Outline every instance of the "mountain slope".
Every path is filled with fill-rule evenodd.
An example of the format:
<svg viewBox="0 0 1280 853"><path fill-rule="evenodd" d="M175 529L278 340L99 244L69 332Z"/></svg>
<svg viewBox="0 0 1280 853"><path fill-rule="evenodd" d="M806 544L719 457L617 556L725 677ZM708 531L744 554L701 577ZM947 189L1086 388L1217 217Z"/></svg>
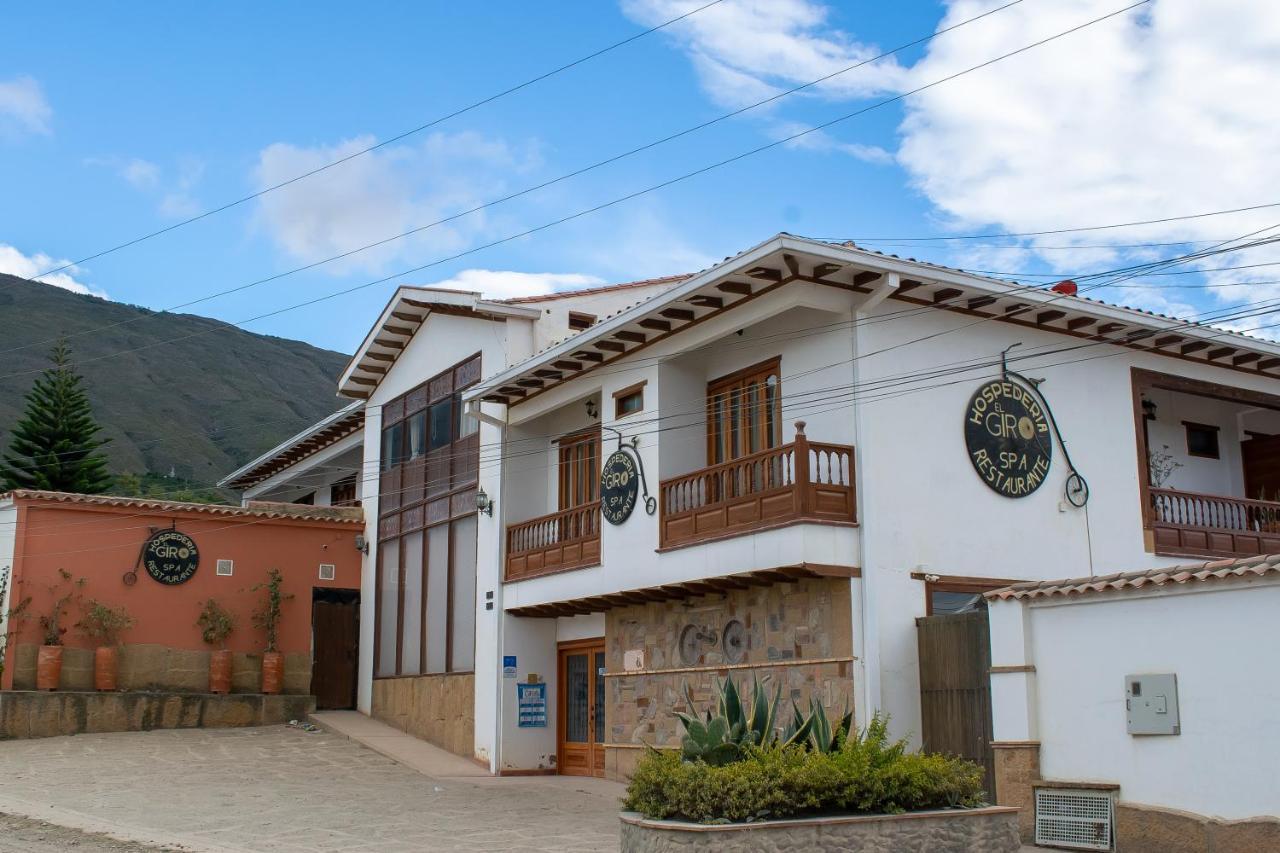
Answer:
<svg viewBox="0 0 1280 853"><path fill-rule="evenodd" d="M107 448L113 472L170 473L197 483L210 483L343 405L336 395L336 378L348 357L297 341L255 334L215 320L193 315L163 313L74 293L0 273L0 447L8 447L10 429L20 415L24 397L36 374L48 365L49 343L7 353L16 347L125 321L134 322L69 339L77 369L82 373L94 411L111 442ZM99 358L122 350L132 351L115 357Z"/></svg>

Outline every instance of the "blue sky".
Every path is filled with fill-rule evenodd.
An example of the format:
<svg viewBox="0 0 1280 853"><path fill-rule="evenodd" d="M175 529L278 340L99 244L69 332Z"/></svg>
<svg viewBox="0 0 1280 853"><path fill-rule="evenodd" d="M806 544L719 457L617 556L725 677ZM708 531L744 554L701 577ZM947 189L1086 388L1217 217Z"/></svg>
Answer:
<svg viewBox="0 0 1280 853"><path fill-rule="evenodd" d="M395 283L464 283L497 295L689 271L782 231L822 237L920 236L1104 224L1280 201L1280 169L1273 154L1280 66L1280 14L1237 0L1199 11L1175 0L1154 0L1140 10L815 135L572 223L247 327L349 352L361 339ZM29 275L167 225L401 132L696 7L706 0L627 0L547 4L233 4L156 8L82 3L58 8L8 5L0 19L11 38L0 60L0 270ZM530 88L253 202L81 266L61 282L160 309L300 266L558 176L1001 5L990 0L902 3L726 0L681 22ZM513 202L377 250L191 308L233 322L423 264L585 209L844 114L1122 7L1122 0L1028 0L806 93ZM1270 225L1276 209L1227 217L1034 240L882 247L902 254L1005 272L1077 274L1183 250L1113 248L1134 243L1220 240ZM1264 268L1147 280L1102 296L1184 315L1280 295ZM1264 249L1215 259L1212 266L1272 260Z"/></svg>

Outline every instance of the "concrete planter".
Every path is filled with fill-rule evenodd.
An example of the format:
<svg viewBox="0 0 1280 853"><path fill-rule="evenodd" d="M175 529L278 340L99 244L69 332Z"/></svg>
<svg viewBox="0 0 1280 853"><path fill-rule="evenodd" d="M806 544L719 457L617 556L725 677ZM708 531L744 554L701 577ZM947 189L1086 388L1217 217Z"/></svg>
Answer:
<svg viewBox="0 0 1280 853"><path fill-rule="evenodd" d="M816 850L887 851L895 853L1016 853L1020 848L1017 808L988 807L976 809L917 812L904 814L813 817L744 824L712 825L646 819L634 812L621 813L621 853L691 853L695 851L770 851L774 853L799 853Z"/></svg>

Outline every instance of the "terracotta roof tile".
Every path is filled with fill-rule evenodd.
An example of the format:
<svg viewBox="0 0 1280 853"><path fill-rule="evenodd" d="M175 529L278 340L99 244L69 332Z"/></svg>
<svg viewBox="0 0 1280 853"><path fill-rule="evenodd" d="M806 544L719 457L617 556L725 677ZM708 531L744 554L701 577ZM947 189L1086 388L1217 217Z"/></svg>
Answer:
<svg viewBox="0 0 1280 853"><path fill-rule="evenodd" d="M1157 568L1148 570L1085 578L1027 582L1013 585L985 593L986 599L1013 600L1043 598L1057 596L1068 597L1096 592L1119 591L1155 586L1181 585L1243 577L1260 577L1275 574L1280 576L1280 554L1273 554L1234 559L1222 559L1199 564Z"/></svg>
<svg viewBox="0 0 1280 853"><path fill-rule="evenodd" d="M51 504L77 504L129 508L160 513L179 512L199 513L224 517L249 517L265 519L296 519L363 524L363 513L359 507L329 507L263 502L253 502L247 507L195 503L106 495L99 495L33 490L14 490L5 494L0 494L0 498Z"/></svg>
<svg viewBox="0 0 1280 853"><path fill-rule="evenodd" d="M642 280L605 285L596 287L565 290L536 296L514 297L498 301L510 304L520 304L537 302L602 293L612 292L620 289L644 287L665 284L674 284L689 278L693 274L679 274L674 275Z"/></svg>

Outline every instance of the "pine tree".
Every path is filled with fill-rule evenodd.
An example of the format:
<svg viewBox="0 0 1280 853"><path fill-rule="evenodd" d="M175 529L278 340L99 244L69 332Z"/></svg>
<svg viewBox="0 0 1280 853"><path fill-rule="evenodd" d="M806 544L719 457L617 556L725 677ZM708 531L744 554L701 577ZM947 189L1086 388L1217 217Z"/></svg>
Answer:
<svg viewBox="0 0 1280 853"><path fill-rule="evenodd" d="M107 459L99 450L107 441L96 437L101 428L94 419L80 376L71 368L69 346L60 340L51 353L52 367L37 378L26 398L26 411L12 431L10 446L0 463L0 480L7 489L23 488L100 494L111 486L113 479L107 471Z"/></svg>

